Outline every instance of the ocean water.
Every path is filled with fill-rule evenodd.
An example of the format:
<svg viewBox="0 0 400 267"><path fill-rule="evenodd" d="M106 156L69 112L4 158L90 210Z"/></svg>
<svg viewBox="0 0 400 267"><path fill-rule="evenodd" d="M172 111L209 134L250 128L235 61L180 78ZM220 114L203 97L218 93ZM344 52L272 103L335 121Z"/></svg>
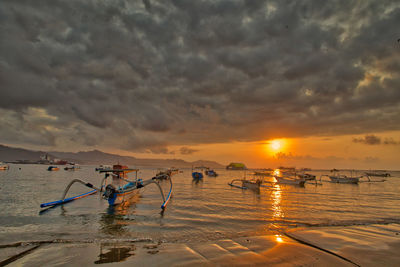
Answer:
<svg viewBox="0 0 400 267"><path fill-rule="evenodd" d="M123 207L109 208L108 203L97 194L40 213L40 204L60 199L65 188L72 179L78 178L98 186L104 176L94 171L95 166L81 166L81 170L71 171L62 170L49 172L46 165L11 165L9 170L0 172L0 244L8 244L19 241L55 240L56 239L77 241L88 240L150 238L155 241L170 242L200 242L242 236L274 234L298 227L341 226L400 223L400 172L391 172L392 177L387 177L385 182L363 183L357 185L329 183L324 177L321 185L307 184L302 187L269 183L258 192L231 187L227 184L233 179L245 177L250 178L249 172L238 171L216 170L219 174L217 178L204 176L204 180L196 183L192 179L190 169L183 169L183 172L173 176L173 196L164 212L160 213L161 197L156 186L150 185L142 189L129 205ZM70 197L90 190L79 184L74 184L69 192ZM156 173L156 169L144 169L139 170L139 178L149 179ZM328 171L311 171L314 175L328 174ZM166 192L169 188L169 182L163 182L162 186ZM265 179L272 182L273 177ZM383 179L378 177L373 180Z"/></svg>

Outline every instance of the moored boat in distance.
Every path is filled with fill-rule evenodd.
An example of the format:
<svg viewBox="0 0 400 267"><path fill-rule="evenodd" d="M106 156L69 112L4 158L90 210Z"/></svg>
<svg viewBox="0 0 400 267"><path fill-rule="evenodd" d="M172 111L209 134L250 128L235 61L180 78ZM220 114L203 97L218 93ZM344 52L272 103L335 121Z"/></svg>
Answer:
<svg viewBox="0 0 400 267"><path fill-rule="evenodd" d="M385 170L371 170L367 172L365 172L365 175L369 176L384 177L390 177L391 175L390 173Z"/></svg>
<svg viewBox="0 0 400 267"><path fill-rule="evenodd" d="M55 166L49 166L47 170L50 171L58 171L59 169L59 167Z"/></svg>
<svg viewBox="0 0 400 267"><path fill-rule="evenodd" d="M203 179L203 169L207 167L192 167L192 178L195 180L199 180Z"/></svg>
<svg viewBox="0 0 400 267"><path fill-rule="evenodd" d="M214 170L207 168L206 167L205 173L207 176L212 177L216 177L218 176L217 172L214 171Z"/></svg>
<svg viewBox="0 0 400 267"><path fill-rule="evenodd" d="M79 165L71 165L73 166L68 166L64 168L64 170L68 170L73 171L81 168L80 167Z"/></svg>
<svg viewBox="0 0 400 267"><path fill-rule="evenodd" d="M156 176L160 178L158 179L169 179L174 175L179 173L179 169L172 167L171 168L165 169L161 168L157 169Z"/></svg>
<svg viewBox="0 0 400 267"><path fill-rule="evenodd" d="M0 170L8 170L9 169L9 165L5 163L1 162L0 163Z"/></svg>
<svg viewBox="0 0 400 267"><path fill-rule="evenodd" d="M242 163L230 163L227 167L226 165L226 169L229 170L245 170L247 169L245 165Z"/></svg>
<svg viewBox="0 0 400 267"><path fill-rule="evenodd" d="M259 176L272 176L272 175L274 171L273 169L268 168L266 169L256 170L254 171L254 175Z"/></svg>
<svg viewBox="0 0 400 267"><path fill-rule="evenodd" d="M336 183L353 184L358 184L361 177L347 177L346 175L342 175L338 174L340 175L332 176L332 175L328 177L331 179L331 182Z"/></svg>
<svg viewBox="0 0 400 267"><path fill-rule="evenodd" d="M355 176L353 175L353 171L351 171L351 175L349 176L342 174L340 174L338 169L333 169L331 170L332 174L328 175L327 175L330 179L332 183L352 184L358 184L363 176Z"/></svg>
<svg viewBox="0 0 400 267"><path fill-rule="evenodd" d="M304 174L300 174L300 176L296 173L296 169L293 167L279 167L278 169L274 171L274 175L273 176L278 184L284 184L295 185L304 186L306 179L304 178ZM306 176L311 178L313 176L309 175L311 176Z"/></svg>
<svg viewBox="0 0 400 267"><path fill-rule="evenodd" d="M113 167L110 165L100 165L100 166L95 168L95 171L101 171L108 170L112 170Z"/></svg>
<svg viewBox="0 0 400 267"><path fill-rule="evenodd" d="M303 180L308 181L316 180L316 176L308 173L300 173L296 175L301 179L305 179Z"/></svg>
<svg viewBox="0 0 400 267"><path fill-rule="evenodd" d="M292 177L286 176L274 176L278 184L282 184L295 185L304 186L306 180L299 178Z"/></svg>

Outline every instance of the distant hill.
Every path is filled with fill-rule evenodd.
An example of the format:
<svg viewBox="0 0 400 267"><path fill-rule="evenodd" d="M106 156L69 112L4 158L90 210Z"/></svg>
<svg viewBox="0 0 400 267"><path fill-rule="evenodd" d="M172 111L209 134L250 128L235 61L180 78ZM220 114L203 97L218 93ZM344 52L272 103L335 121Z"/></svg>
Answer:
<svg viewBox="0 0 400 267"><path fill-rule="evenodd" d="M129 156L124 156L102 152L98 150L76 152L78 153L70 152L61 152L53 151L49 152L28 150L19 148L16 148L0 145L0 161L9 162L22 161L20 160L29 161L36 161L40 159L40 157L47 153L53 158L57 158L81 164L92 165L96 165L105 164L110 165L118 163L122 164L146 167L166 167L189 168L193 166L206 166L212 168L222 168L225 166L213 161L207 161L201 160L193 162L188 162L181 159L141 159Z"/></svg>
<svg viewBox="0 0 400 267"><path fill-rule="evenodd" d="M8 147L9 146L0 145L0 161L8 162L20 160L32 161L36 161L40 159L40 155L41 156L47 153L46 152L38 151L33 151L25 149Z"/></svg>

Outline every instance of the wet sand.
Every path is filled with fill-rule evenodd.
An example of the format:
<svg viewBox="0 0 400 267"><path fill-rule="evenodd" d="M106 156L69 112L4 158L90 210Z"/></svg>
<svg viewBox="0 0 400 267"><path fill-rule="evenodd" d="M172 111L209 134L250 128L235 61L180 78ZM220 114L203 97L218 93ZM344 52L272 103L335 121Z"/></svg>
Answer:
<svg viewBox="0 0 400 267"><path fill-rule="evenodd" d="M234 238L200 243L157 243L150 240L140 240L122 241L118 240L47 243L10 246L0 248L0 265L9 263L9 266L88 266L100 264L110 264L120 266L262 266L400 266L400 225L394 224L378 225L297 229L285 234Z"/></svg>

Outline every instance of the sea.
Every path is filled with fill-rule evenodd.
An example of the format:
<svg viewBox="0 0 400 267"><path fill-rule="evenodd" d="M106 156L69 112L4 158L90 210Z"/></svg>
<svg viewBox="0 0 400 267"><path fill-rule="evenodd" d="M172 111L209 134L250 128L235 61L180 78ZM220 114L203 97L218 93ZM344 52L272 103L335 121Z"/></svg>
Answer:
<svg viewBox="0 0 400 267"><path fill-rule="evenodd" d="M161 210L162 199L158 189L154 184L144 188L124 207L109 207L107 202L99 193L50 209L41 209L39 204L60 199L67 185L74 179L80 179L99 187L104 174L94 171L96 166L84 166L74 171L66 171L60 166L60 171L47 171L47 165L10 164L10 170L0 171L0 244L9 244L19 242L62 240L77 241L87 240L130 239L150 239L157 242L202 242L244 236L263 235L281 233L295 228L326 227L400 223L400 171L391 171L391 177L375 177L372 182L362 182L358 184L337 184L324 177L316 184L306 183L304 187L276 184L272 177L265 177L264 186L258 191L235 188L228 185L233 179L253 178L252 170L240 171L217 169L218 177L205 177L200 181L193 181L190 169L183 169L172 177L173 189L172 197L165 211ZM84 193L91 190L76 182L69 191L67 197ZM155 176L157 168L140 168L139 177L145 180ZM323 174L329 174L328 170L309 171L319 179ZM162 181L161 186L167 194L170 187L169 181Z"/></svg>

